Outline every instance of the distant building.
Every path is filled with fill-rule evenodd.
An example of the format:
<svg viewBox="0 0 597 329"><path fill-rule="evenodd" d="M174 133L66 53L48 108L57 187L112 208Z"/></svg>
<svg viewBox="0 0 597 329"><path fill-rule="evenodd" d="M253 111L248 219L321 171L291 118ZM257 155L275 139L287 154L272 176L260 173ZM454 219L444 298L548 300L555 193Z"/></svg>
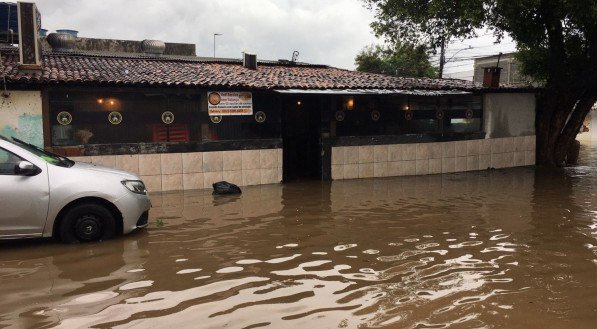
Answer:
<svg viewBox="0 0 597 329"><path fill-rule="evenodd" d="M502 54L499 60L499 67L501 67L500 84L527 84L533 81L532 79L520 73L520 64L514 57L515 53L513 52ZM474 61L474 73L473 82L483 83L484 69L488 67L495 67L498 63L498 55L494 55L490 56L477 58Z"/></svg>

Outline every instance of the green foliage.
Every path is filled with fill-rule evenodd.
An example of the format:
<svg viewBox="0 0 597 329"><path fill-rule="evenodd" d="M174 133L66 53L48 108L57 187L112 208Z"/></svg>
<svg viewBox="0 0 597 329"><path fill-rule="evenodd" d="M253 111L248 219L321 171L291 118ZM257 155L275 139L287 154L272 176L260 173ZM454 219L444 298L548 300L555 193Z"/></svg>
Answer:
<svg viewBox="0 0 597 329"><path fill-rule="evenodd" d="M429 52L425 46L416 46L412 44L397 44L392 47L376 46L373 45L365 47L355 58L355 62L357 71L388 74L400 76L421 77L437 77L438 73L436 68L432 66L429 60Z"/></svg>

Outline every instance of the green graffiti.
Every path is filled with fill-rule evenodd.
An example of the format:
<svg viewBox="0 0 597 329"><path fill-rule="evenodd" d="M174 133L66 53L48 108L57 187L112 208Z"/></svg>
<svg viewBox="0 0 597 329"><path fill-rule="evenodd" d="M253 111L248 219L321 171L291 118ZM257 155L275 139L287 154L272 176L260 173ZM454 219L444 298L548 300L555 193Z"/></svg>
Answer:
<svg viewBox="0 0 597 329"><path fill-rule="evenodd" d="M35 145L43 147L43 140L42 115L34 115L24 114L19 116L17 126L15 127L10 126L6 125L0 130L0 134L9 137L13 136Z"/></svg>

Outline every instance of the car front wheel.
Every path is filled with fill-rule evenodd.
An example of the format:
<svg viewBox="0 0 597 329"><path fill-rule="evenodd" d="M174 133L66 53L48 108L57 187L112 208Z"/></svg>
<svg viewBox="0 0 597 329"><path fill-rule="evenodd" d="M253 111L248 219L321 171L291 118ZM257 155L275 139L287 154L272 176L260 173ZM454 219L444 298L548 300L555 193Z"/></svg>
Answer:
<svg viewBox="0 0 597 329"><path fill-rule="evenodd" d="M105 207L96 203L82 203L68 210L64 216L59 228L60 239L66 243L89 242L110 239L115 235L115 220L113 214Z"/></svg>

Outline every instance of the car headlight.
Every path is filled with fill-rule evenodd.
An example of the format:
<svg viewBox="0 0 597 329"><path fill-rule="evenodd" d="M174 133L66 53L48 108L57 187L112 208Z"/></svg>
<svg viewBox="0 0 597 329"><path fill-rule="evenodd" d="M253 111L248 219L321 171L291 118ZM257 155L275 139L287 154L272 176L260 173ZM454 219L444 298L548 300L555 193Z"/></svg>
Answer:
<svg viewBox="0 0 597 329"><path fill-rule="evenodd" d="M147 193L145 186L143 182L139 180L124 180L120 182L129 190L134 193L146 195Z"/></svg>

